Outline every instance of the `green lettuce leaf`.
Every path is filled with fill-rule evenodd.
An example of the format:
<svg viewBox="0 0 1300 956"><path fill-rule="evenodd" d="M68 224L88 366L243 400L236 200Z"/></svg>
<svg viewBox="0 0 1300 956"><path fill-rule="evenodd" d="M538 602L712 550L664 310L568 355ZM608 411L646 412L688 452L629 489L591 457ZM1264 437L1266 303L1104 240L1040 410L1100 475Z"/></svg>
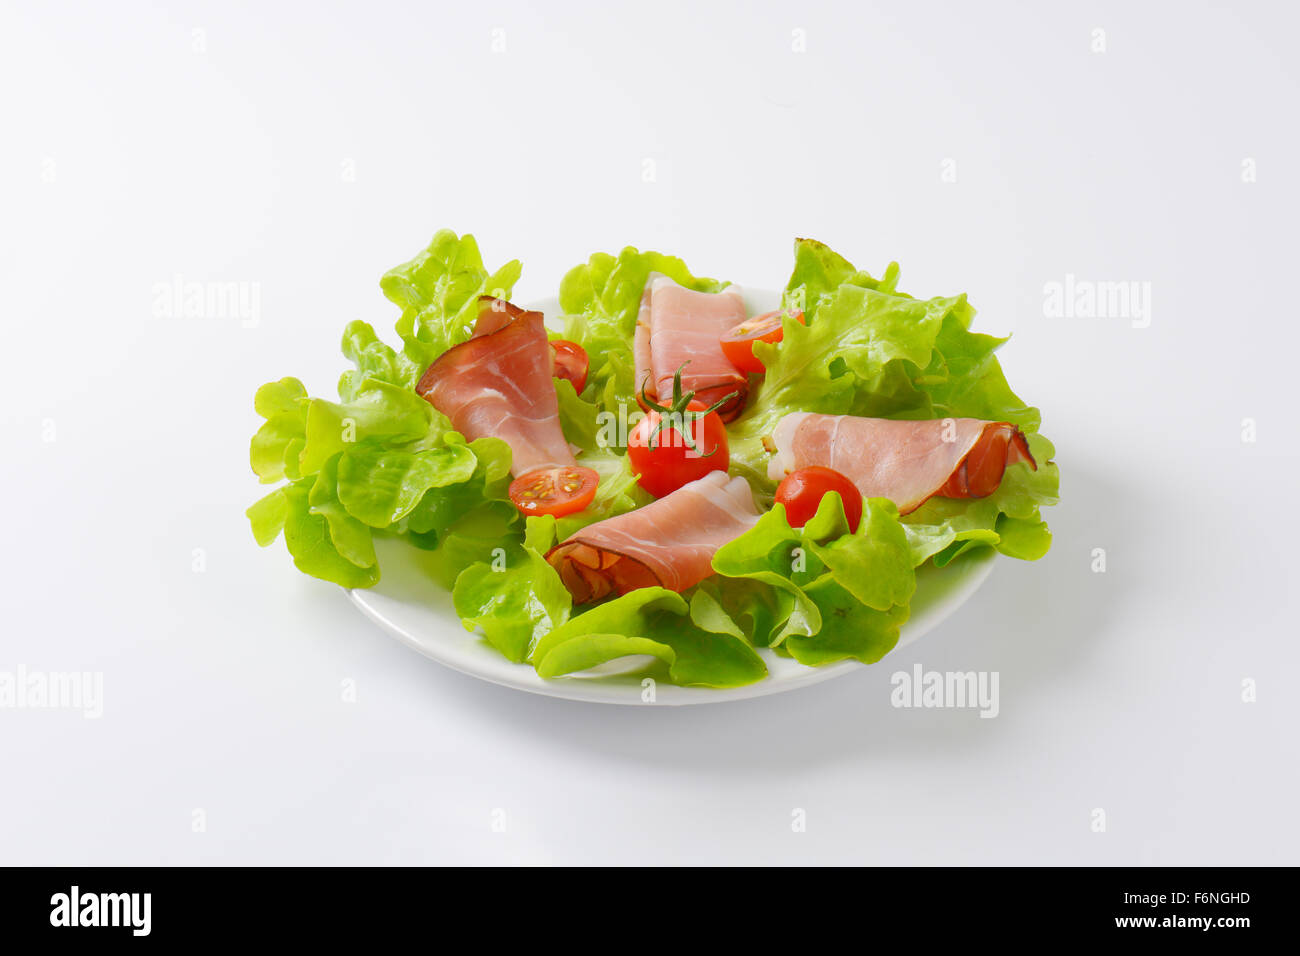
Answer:
<svg viewBox="0 0 1300 956"><path fill-rule="evenodd" d="M317 479L305 478L286 485L283 490L286 500L286 515L284 533L286 544L297 568L305 573L349 588L373 586L379 580L379 571L376 563L363 567L343 556L331 536L330 526L326 517L313 512L309 497Z"/></svg>
<svg viewBox="0 0 1300 956"><path fill-rule="evenodd" d="M339 455L328 461L318 474L308 494L309 514L325 518L330 542L341 558L359 567L372 569L377 564L371 528L348 512L338 497L338 477Z"/></svg>
<svg viewBox="0 0 1300 956"><path fill-rule="evenodd" d="M631 655L652 655L667 665L669 679L678 684L735 688L764 678L767 667L733 622L707 593L697 591L689 603L682 595L660 588L643 588L597 606L549 632L536 643L531 656L538 673L547 678L563 676Z"/></svg>
<svg viewBox="0 0 1300 956"><path fill-rule="evenodd" d="M777 646L791 633L811 633L813 629L820 627L820 610L805 594L770 583L759 576L730 578L715 574L697 585L698 590L708 594L754 645L762 647ZM787 625L797 610L804 616L787 630ZM811 614L809 607L816 613L815 624L808 621Z"/></svg>
<svg viewBox="0 0 1300 956"><path fill-rule="evenodd" d="M481 629L489 642L512 661L521 662L527 659L541 639L568 620L572 598L556 572L546 561L544 555L554 534L554 517L546 516L528 518L528 532L522 545L503 546L490 562L475 562L457 576L453 589L454 604L467 630Z"/></svg>
<svg viewBox="0 0 1300 956"><path fill-rule="evenodd" d="M865 606L882 611L910 603L916 585L908 538L900 522L897 508L889 499L878 498L865 499L859 527L850 533L837 492L823 497L817 512L801 530L805 546L822 562L833 579Z"/></svg>
<svg viewBox="0 0 1300 956"><path fill-rule="evenodd" d="M306 406L305 443L300 453L299 468L303 475L313 474L321 469L326 461L354 444L370 438L380 438L397 442L413 440L427 435L436 414L432 406L412 391L381 381L370 379L360 385L353 401L341 404L323 399L311 399Z"/></svg>
<svg viewBox="0 0 1300 956"><path fill-rule="evenodd" d="M850 263L823 243L809 239L798 239L795 243L795 264L783 294L783 308L803 310L810 319L815 320L822 296L834 292L846 283L891 293L895 291L899 272L897 263L891 263L882 278L878 281L867 273L859 271Z"/></svg>
<svg viewBox="0 0 1300 956"><path fill-rule="evenodd" d="M284 527L288 517L289 501L284 487L279 487L249 507L245 513L249 519L255 539L261 547L269 546L278 538Z"/></svg>
<svg viewBox="0 0 1300 956"><path fill-rule="evenodd" d="M345 327L341 348L344 356L357 367L342 373L338 387L339 396L346 402L355 401L367 380L379 381L404 388L412 388L425 369L412 362L405 353L398 352L379 339L369 324L356 319Z"/></svg>
<svg viewBox="0 0 1300 956"><path fill-rule="evenodd" d="M555 383L562 431L569 443L587 452L596 451L600 446L601 431L599 422L600 406L595 402L587 401L578 395L572 382L566 379L555 378Z"/></svg>
<svg viewBox="0 0 1300 956"><path fill-rule="evenodd" d="M769 621L763 633L752 631L748 636L757 644L776 646L792 634L814 635L822 626L820 610L803 588L827 571L824 562L812 552L799 529L792 529L786 518L784 507L779 505L763 515L752 529L722 547L713 558L713 568L721 576L748 581L744 603L738 603L738 596L730 594L724 582L716 582L719 601L734 620L741 621L747 618L755 623L768 621L765 609L775 607L788 610L779 627ZM759 595L753 585L759 585L780 595Z"/></svg>
<svg viewBox="0 0 1300 956"><path fill-rule="evenodd" d="M491 563L519 546L523 533L523 518L510 501L497 499L486 501L458 515L446 527L420 535L408 533L407 537L415 544L430 551L425 566L437 584L450 591L463 570L477 563Z"/></svg>
<svg viewBox="0 0 1300 956"><path fill-rule="evenodd" d="M510 480L511 451L503 440L493 437L484 437L469 443L467 447L474 457L473 471L468 478L457 483L430 486L404 519L398 521L397 530L410 534L421 547L431 548L437 546L438 536L485 506L492 506L487 513L520 517L506 495ZM511 523L509 533L515 533L516 527Z"/></svg>
<svg viewBox="0 0 1300 956"><path fill-rule="evenodd" d="M270 483L297 476L297 462L305 441L306 419L308 400L305 388L297 378L284 378L260 387L255 394L254 405L256 412L266 420L252 438L250 446L250 464L261 482Z"/></svg>
<svg viewBox="0 0 1300 956"><path fill-rule="evenodd" d="M445 350L469 338L478 314L477 299L484 294L508 300L523 268L515 259L492 274L485 268L476 242L470 234L459 238L452 230L442 230L435 234L427 249L413 259L387 272L380 283L383 294L402 309L396 328L403 341L407 375L401 384L411 387L422 372Z"/></svg>
<svg viewBox="0 0 1300 956"><path fill-rule="evenodd" d="M343 451L338 467L340 499L349 513L373 528L385 528L410 514L431 489L466 484L473 476L479 461L470 446L461 441L451 441L434 448L416 449L389 446L382 442L365 441Z"/></svg>
<svg viewBox="0 0 1300 956"><path fill-rule="evenodd" d="M884 612L864 605L832 575L826 575L807 587L806 594L819 608L824 624L815 635L791 635L783 646L797 661L809 666L819 666L850 658L868 664L878 661L896 645L902 624L908 619L909 609L908 605L898 605Z"/></svg>
<svg viewBox="0 0 1300 956"><path fill-rule="evenodd" d="M745 590L730 594L730 580L716 580L705 587L736 622L746 625L745 634L756 644L776 647L796 636L811 638L834 626L817 595L826 595L832 612L841 614L840 590L867 609L889 614L909 603L916 587L910 544L892 502L878 498L864 500L863 515L856 532L850 533L838 493L824 496L815 515L801 528L791 528L783 505L777 504L760 518L755 527L717 551L712 566L725 579L745 579ZM830 590L826 582L835 582L836 590Z"/></svg>

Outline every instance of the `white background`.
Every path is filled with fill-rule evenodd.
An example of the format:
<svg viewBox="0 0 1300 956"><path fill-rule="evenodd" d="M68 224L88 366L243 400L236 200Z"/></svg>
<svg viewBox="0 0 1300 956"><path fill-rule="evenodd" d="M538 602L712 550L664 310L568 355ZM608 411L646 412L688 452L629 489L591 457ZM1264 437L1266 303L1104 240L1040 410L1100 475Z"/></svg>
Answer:
<svg viewBox="0 0 1300 956"><path fill-rule="evenodd" d="M0 863L1293 863L1297 860L1296 391L1297 13L1291 4L641 4L281 4L6 4L0 16L0 254L4 364L0 669L103 671L105 713L0 709ZM914 295L970 293L983 331L1015 334L1001 355L1014 388L1041 408L1064 475L1054 551L1038 564L1003 560L983 590L945 626L882 664L791 695L697 708L606 708L526 695L456 674L411 653L362 618L338 589L296 573L282 547L256 549L241 511L262 492L246 465L255 386L290 373L327 395L344 365L336 347L345 322L363 317L386 331L397 316L376 281L445 226L476 234L491 265L521 257L520 301L552 294L563 271L593 252L631 244L681 254L699 271L760 287L784 284L795 235L819 237L875 273L896 258ZM1000 672L1001 715L891 708L889 674L919 662L927 668ZM1151 320L1046 317L1043 286L1066 277L1151 283ZM257 319L154 317L155 285L183 281L248 283L261 294ZM1257 681L1258 702L1242 702L1243 679ZM341 681L355 680L357 702L342 702Z"/></svg>

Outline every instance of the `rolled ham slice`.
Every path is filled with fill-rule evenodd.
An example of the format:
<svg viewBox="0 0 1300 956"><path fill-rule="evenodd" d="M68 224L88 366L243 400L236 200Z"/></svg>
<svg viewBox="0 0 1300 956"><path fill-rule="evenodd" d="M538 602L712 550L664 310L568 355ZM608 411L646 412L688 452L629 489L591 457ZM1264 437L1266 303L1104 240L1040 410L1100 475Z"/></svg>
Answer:
<svg viewBox="0 0 1300 956"><path fill-rule="evenodd" d="M660 586L680 593L714 573L710 562L718 549L754 526L759 516L747 481L715 471L642 508L589 525L550 550L546 559L557 571L578 605L616 593L621 595L641 587Z"/></svg>
<svg viewBox="0 0 1300 956"><path fill-rule="evenodd" d="M638 397L644 381L649 397L662 404L671 399L675 372L682 367L682 391L694 391L696 399L709 407L733 392L737 395L718 411L724 422L734 419L743 408L747 393L747 376L730 363L723 352L719 340L723 334L747 318L741 290L732 285L718 293L703 293L684 288L666 276L651 272L643 293L634 338L634 356Z"/></svg>
<svg viewBox="0 0 1300 956"><path fill-rule="evenodd" d="M512 452L512 472L516 477L541 467L573 466L576 462L560 426L558 401L552 377L553 354L547 339L542 313L526 311L510 303L483 295L479 300L480 310L471 339L444 352L426 371L415 390L451 420L452 426L469 440L493 435L506 441Z"/></svg>
<svg viewBox="0 0 1300 956"><path fill-rule="evenodd" d="M918 421L903 421L794 412L783 417L771 437L777 452L769 464L769 476L778 480L791 471L810 466L825 466L846 475L866 497L884 497L893 500L903 515L912 512L931 497L976 498L987 496L997 489L1008 466L1022 461L1037 469L1023 432L1014 424L964 418Z"/></svg>

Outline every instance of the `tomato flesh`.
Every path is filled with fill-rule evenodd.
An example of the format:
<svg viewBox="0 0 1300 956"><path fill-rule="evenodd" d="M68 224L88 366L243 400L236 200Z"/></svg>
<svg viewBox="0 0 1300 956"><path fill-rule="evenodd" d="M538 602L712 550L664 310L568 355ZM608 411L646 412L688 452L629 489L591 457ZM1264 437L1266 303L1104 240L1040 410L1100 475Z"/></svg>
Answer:
<svg viewBox="0 0 1300 956"><path fill-rule="evenodd" d="M508 488L508 495L519 511L526 515L553 515L558 517L582 511L594 499L600 476L593 470L582 465L535 469L515 479Z"/></svg>
<svg viewBox="0 0 1300 956"><path fill-rule="evenodd" d="M777 310L753 317L732 328L720 338L720 344L725 355L737 369L748 373L761 374L765 372L764 364L753 354L753 344L758 341L776 343L783 340L783 317L787 314L801 324L806 324L804 313L799 310Z"/></svg>
<svg viewBox="0 0 1300 956"><path fill-rule="evenodd" d="M785 477L777 488L775 500L785 506L787 519L791 527L802 527L814 516L825 494L833 491L839 493L851 532L856 532L861 520L863 503L862 495L849 479L840 472L822 466L810 466L792 472Z"/></svg>
<svg viewBox="0 0 1300 956"><path fill-rule="evenodd" d="M579 394L584 390L587 382L589 366L589 358L584 348L576 343L566 340L553 340L549 343L552 349L554 358L553 377L570 380Z"/></svg>
<svg viewBox="0 0 1300 956"><path fill-rule="evenodd" d="M633 471L637 473L640 486L658 499L688 483L715 471L726 471L729 465L729 448L725 426L716 412L700 415L689 414L705 411L706 405L691 400L680 420L665 421L661 412L652 410L637 425L629 437L628 456ZM689 432L694 449L689 447L681 431L684 426Z"/></svg>

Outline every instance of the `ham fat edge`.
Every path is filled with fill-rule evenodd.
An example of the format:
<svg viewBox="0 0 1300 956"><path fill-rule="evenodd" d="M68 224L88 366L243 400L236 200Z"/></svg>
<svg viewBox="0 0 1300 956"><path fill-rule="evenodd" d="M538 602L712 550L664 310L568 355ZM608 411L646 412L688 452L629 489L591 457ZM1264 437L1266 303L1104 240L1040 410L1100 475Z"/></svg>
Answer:
<svg viewBox="0 0 1300 956"><path fill-rule="evenodd" d="M759 517L746 479L714 471L641 508L588 525L552 549L546 556L577 604L598 600L614 593L621 595L642 587L660 586L680 593L713 574L712 557L724 545L753 527Z"/></svg>
<svg viewBox="0 0 1300 956"><path fill-rule="evenodd" d="M480 309L472 337L444 352L427 370L416 387L417 393L450 419L453 428L470 440L491 435L505 440L512 450L512 473L517 477L538 468L572 466L577 464L560 426L558 401L553 380L553 358L541 312L526 311L510 303L487 295L479 298Z"/></svg>
<svg viewBox="0 0 1300 956"><path fill-rule="evenodd" d="M965 418L916 421L903 421L794 412L781 418L771 439L776 453L769 465L769 477L778 480L791 471L810 466L824 466L844 474L867 497L885 497L894 501L902 515L914 511L931 497L981 498L998 489L1007 466L1021 461L1038 470L1022 431L1014 424Z"/></svg>
<svg viewBox="0 0 1300 956"><path fill-rule="evenodd" d="M743 409L748 392L748 377L727 359L720 345L720 337L747 318L741 291L733 285L717 293L698 292L684 288L666 276L651 272L643 292L634 337L634 358L636 369L636 390L639 397L643 383L648 396L659 403L673 395L673 373L682 368L682 391L694 391L696 400L709 407L734 392L736 396L717 411L724 422L732 421Z"/></svg>

